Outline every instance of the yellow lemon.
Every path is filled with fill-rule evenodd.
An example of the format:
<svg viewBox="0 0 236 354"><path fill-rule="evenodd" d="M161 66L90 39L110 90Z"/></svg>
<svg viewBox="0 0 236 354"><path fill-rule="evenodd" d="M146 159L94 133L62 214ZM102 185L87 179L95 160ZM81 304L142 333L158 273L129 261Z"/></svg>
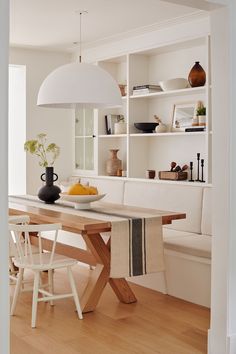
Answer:
<svg viewBox="0 0 236 354"><path fill-rule="evenodd" d="M97 195L98 193L98 191L96 187L92 186L91 186L87 189L89 189L89 194L92 195Z"/></svg>
<svg viewBox="0 0 236 354"><path fill-rule="evenodd" d="M77 183L73 185L68 189L68 195L85 195L89 194L87 188L80 184L81 183Z"/></svg>

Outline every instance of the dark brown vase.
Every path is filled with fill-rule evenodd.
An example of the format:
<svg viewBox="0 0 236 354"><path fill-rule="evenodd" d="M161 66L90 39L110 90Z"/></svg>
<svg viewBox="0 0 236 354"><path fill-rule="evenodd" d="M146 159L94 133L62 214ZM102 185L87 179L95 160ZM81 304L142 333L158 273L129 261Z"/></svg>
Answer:
<svg viewBox="0 0 236 354"><path fill-rule="evenodd" d="M192 68L189 74L188 78L189 84L192 86L190 87L195 87L204 86L206 81L206 74L204 70L200 64L199 62L195 62L195 64Z"/></svg>

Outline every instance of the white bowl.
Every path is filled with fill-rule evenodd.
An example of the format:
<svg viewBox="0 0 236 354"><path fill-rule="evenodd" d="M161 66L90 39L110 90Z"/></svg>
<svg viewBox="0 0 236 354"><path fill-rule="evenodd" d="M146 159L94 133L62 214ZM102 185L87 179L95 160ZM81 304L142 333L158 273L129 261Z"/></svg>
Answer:
<svg viewBox="0 0 236 354"><path fill-rule="evenodd" d="M160 81L159 84L164 92L165 91L175 90L187 88L189 85L187 79L183 78L174 78L176 79L172 79L164 81Z"/></svg>
<svg viewBox="0 0 236 354"><path fill-rule="evenodd" d="M90 203L93 202L97 201L103 198L106 194L94 195L70 195L61 193L60 195L60 199L63 200L74 203L75 210L76 209L90 209L91 207Z"/></svg>

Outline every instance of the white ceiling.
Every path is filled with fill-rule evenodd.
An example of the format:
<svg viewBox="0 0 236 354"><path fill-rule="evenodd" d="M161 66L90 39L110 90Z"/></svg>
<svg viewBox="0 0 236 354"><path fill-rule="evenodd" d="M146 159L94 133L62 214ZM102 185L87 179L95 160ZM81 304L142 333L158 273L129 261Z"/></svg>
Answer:
<svg viewBox="0 0 236 354"><path fill-rule="evenodd" d="M11 45L22 46L30 46L66 50L73 48L73 42L79 41L79 15L77 12L81 10L88 10L88 14L83 15L82 38L84 43L91 46L101 40L115 38L122 34L127 36L131 35L139 28L160 24L168 23L179 18L184 18L189 15L196 12L193 8L167 3L160 0L11 0L10 5L11 14L10 21L10 41Z"/></svg>

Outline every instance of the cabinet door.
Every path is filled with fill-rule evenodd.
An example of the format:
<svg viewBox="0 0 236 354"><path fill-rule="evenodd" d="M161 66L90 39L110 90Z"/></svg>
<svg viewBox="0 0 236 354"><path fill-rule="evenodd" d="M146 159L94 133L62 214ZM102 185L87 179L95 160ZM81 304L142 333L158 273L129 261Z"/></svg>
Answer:
<svg viewBox="0 0 236 354"><path fill-rule="evenodd" d="M94 171L94 111L91 109L76 109L75 114L75 169L82 171Z"/></svg>

